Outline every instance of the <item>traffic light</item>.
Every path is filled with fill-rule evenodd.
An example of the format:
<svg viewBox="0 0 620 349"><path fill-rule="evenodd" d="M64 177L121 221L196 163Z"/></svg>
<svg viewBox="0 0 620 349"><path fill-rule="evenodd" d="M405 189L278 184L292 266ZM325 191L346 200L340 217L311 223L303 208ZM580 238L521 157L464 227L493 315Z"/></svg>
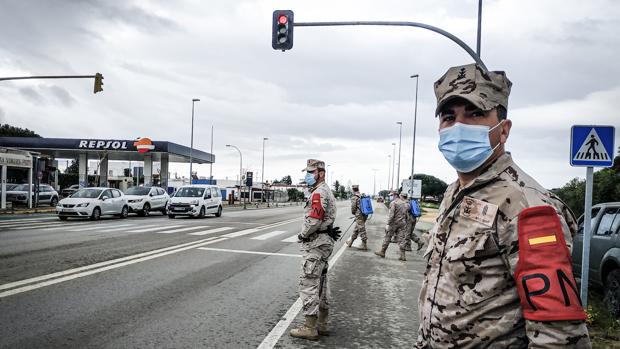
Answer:
<svg viewBox="0 0 620 349"><path fill-rule="evenodd" d="M293 45L294 13L290 10L277 10L273 12L272 35L272 46L274 49L283 51L292 49Z"/></svg>
<svg viewBox="0 0 620 349"><path fill-rule="evenodd" d="M103 78L102 74L98 73L96 73L95 76L94 89L94 93L100 92L103 91L103 87L102 89L103 83Z"/></svg>

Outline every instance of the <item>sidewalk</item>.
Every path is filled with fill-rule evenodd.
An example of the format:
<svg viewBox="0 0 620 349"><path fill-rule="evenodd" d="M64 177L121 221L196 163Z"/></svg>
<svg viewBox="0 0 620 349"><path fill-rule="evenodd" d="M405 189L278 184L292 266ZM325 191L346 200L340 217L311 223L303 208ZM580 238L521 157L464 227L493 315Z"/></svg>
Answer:
<svg viewBox="0 0 620 349"><path fill-rule="evenodd" d="M407 252L407 262L398 261L398 248L395 243L389 246L385 260L372 253L380 248L384 234L384 229L387 219L387 209L382 205L376 205L374 214L367 222L366 226L369 237L368 243L370 250L364 251L348 248L330 272L329 276L331 292L331 319L330 323L331 335L327 337L322 336L318 342L296 339L289 336L290 327L280 340L275 348L411 348L417 339L418 322L418 297L425 264L422 258L422 252ZM301 312L291 326L296 326L304 321ZM348 239L351 234L350 230L342 240ZM361 243L358 237L353 246ZM426 227L429 223L421 224Z"/></svg>

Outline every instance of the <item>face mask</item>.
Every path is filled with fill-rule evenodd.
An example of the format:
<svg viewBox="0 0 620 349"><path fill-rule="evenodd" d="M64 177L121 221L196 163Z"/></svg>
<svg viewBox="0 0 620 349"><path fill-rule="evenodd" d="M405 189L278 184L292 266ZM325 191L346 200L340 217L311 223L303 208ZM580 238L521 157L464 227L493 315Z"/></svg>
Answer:
<svg viewBox="0 0 620 349"><path fill-rule="evenodd" d="M313 174L311 173L306 173L305 180L308 186L313 186L316 182L316 181Z"/></svg>
<svg viewBox="0 0 620 349"><path fill-rule="evenodd" d="M490 144L489 133L498 126L502 124L503 120L498 124L492 128L481 125L469 125L460 123L456 123L450 127L439 131L440 137L438 147L445 158L456 170L462 173L468 173L480 167L486 160L490 158L494 151L501 143L492 148Z"/></svg>

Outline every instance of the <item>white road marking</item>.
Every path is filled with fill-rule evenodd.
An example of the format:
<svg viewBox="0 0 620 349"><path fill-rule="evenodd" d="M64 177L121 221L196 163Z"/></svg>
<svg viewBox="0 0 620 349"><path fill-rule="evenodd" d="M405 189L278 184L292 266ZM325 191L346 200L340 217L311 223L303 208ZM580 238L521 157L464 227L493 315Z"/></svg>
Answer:
<svg viewBox="0 0 620 349"><path fill-rule="evenodd" d="M158 231L155 233L162 234L169 234L174 233L187 231L200 229L209 228L209 226L194 226L190 227L184 228L170 230Z"/></svg>
<svg viewBox="0 0 620 349"><path fill-rule="evenodd" d="M229 252L247 254L253 254L264 255L277 256L294 257L301 258L302 256L298 254L273 253L256 251L238 250L229 249L209 248L201 247L197 249L211 251L225 252Z"/></svg>
<svg viewBox="0 0 620 349"><path fill-rule="evenodd" d="M44 222L40 222L42 223L32 223L18 224L8 225L0 228L2 228L14 230L37 229L39 227L47 227L51 225L55 225L60 223Z"/></svg>
<svg viewBox="0 0 620 349"><path fill-rule="evenodd" d="M227 240L222 238L213 237L210 238L152 251L91 265L29 279L19 281L7 284L0 285L0 290L3 289L13 288L11 290L0 292L0 298L37 289L43 287L106 271L164 256ZM12 287L28 284L42 280L48 280L41 282L17 288ZM82 272L77 271L87 270Z"/></svg>
<svg viewBox="0 0 620 349"><path fill-rule="evenodd" d="M220 227L222 228L217 228L203 231L191 233L187 234L189 235L200 236L210 234L226 231L233 229L235 229L232 227ZM221 236L224 237L226 236Z"/></svg>
<svg viewBox="0 0 620 349"><path fill-rule="evenodd" d="M72 232L76 232L89 231L101 229L111 228L126 227L135 225L130 223L126 224L121 224L109 223L107 224L98 224L95 226L86 228L72 229L68 229L68 231Z"/></svg>
<svg viewBox="0 0 620 349"><path fill-rule="evenodd" d="M152 228L147 228L139 227L142 229L132 230L131 230L127 232L134 233L153 232L160 230L165 230L165 229L182 227L184 225L179 225L163 226L159 225Z"/></svg>
<svg viewBox="0 0 620 349"><path fill-rule="evenodd" d="M60 230L64 229L68 227L74 228L77 226L82 226L88 224L90 224L90 222L81 222L77 223L64 223L56 225L55 225L52 227L39 229L37 230L45 231L56 230Z"/></svg>
<svg viewBox="0 0 620 349"><path fill-rule="evenodd" d="M280 241L289 243L291 242L295 242L299 241L298 237L298 233L297 235L294 235L286 239Z"/></svg>
<svg viewBox="0 0 620 349"><path fill-rule="evenodd" d="M279 235L286 233L288 231L273 231L268 233L254 237L251 239L258 240L266 240Z"/></svg>
<svg viewBox="0 0 620 349"><path fill-rule="evenodd" d="M302 302L299 297L278 323L274 327L271 331L264 339L257 349L272 349L277 343L286 330L290 325L297 315L302 308ZM331 270L345 250L347 245L343 244L339 251L330 259L329 264L328 270Z"/></svg>
<svg viewBox="0 0 620 349"><path fill-rule="evenodd" d="M231 233L223 235L223 237L229 238L233 238L242 236L254 233L260 231L260 229L258 228L250 228L252 229L247 229Z"/></svg>
<svg viewBox="0 0 620 349"><path fill-rule="evenodd" d="M8 224L12 224L16 222L30 222L35 221L52 220L56 220L59 218L55 217L39 217L41 218L21 219L10 219L0 220L0 225Z"/></svg>

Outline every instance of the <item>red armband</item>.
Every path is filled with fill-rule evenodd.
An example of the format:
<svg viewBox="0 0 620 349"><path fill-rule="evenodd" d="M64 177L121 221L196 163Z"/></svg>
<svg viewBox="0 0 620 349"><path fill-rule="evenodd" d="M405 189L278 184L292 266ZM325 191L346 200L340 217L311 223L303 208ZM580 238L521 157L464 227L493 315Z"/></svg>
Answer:
<svg viewBox="0 0 620 349"><path fill-rule="evenodd" d="M309 216L309 217L319 219L323 220L325 212L321 202L320 193L316 193L312 195L311 200L311 210Z"/></svg>
<svg viewBox="0 0 620 349"><path fill-rule="evenodd" d="M572 263L570 254L566 244L560 220L554 208L550 206L538 206L526 209L521 212L518 219L519 258L514 275L525 319L539 321L578 320L583 320L586 316L581 304L577 287L572 271Z"/></svg>

